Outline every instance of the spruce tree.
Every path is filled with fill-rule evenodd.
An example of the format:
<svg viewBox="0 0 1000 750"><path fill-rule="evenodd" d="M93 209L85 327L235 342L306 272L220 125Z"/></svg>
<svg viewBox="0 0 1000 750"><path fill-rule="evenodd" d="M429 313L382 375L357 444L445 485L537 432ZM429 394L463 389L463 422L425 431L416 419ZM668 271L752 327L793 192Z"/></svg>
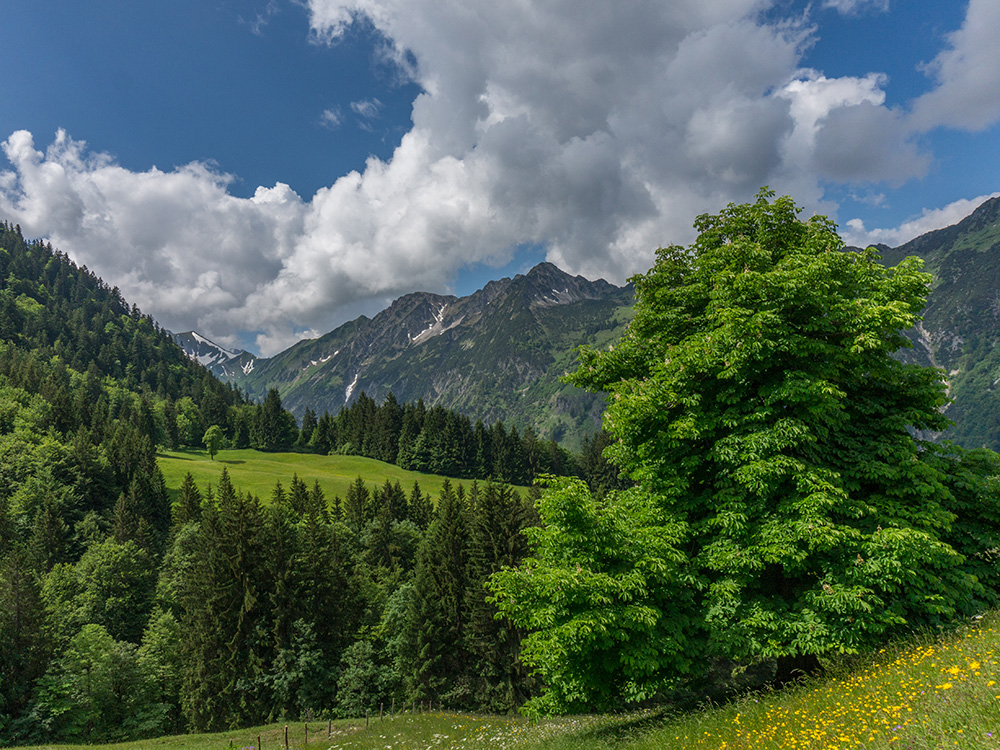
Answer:
<svg viewBox="0 0 1000 750"><path fill-rule="evenodd" d="M257 498L236 492L224 468L216 492L217 506L208 506L201 519L197 552L190 579L182 595L181 622L186 635L184 642L183 710L188 723L198 731L219 730L229 726L254 724L264 719L268 702L262 686L266 660L268 617L268 573L262 540L264 529L263 513Z"/></svg>
<svg viewBox="0 0 1000 750"><path fill-rule="evenodd" d="M480 709L503 713L512 710L523 702L531 685L527 671L520 661L520 642L525 632L507 618L498 618L496 606L488 600L491 594L485 585L491 576L503 568L515 568L527 554L527 541L523 533L529 515L519 496L509 486L488 482L480 489L476 488L477 501L472 511L469 532L467 608L468 618L466 641L469 652L475 656L475 702Z"/></svg>
<svg viewBox="0 0 1000 750"><path fill-rule="evenodd" d="M200 519L202 508L202 497L191 473L187 472L182 482L179 498L173 506L173 522L175 527L188 523L196 522Z"/></svg>
<svg viewBox="0 0 1000 750"><path fill-rule="evenodd" d="M429 699L453 708L463 708L470 705L472 698L471 658L465 646L465 637L468 618L467 597L468 530L464 510L450 484L446 479L439 498L436 518L431 524L419 549L414 577L414 625L416 629L417 662L411 668L411 683L415 699Z"/></svg>
<svg viewBox="0 0 1000 750"><path fill-rule="evenodd" d="M373 515L370 493L362 477L358 476L348 489L344 505L344 511L345 521L348 527L357 534L360 534Z"/></svg>
<svg viewBox="0 0 1000 750"><path fill-rule="evenodd" d="M421 490L417 481L415 481L408 502L408 517L422 530L426 530L433 519L435 511L429 496L424 494Z"/></svg>

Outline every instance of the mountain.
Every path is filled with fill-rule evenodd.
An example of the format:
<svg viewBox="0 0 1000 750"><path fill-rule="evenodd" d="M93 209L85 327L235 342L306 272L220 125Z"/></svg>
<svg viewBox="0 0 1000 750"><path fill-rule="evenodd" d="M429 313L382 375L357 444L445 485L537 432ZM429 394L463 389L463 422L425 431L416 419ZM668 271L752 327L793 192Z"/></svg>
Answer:
<svg viewBox="0 0 1000 750"><path fill-rule="evenodd" d="M556 440L571 448L578 447L584 436L599 429L604 398L559 382L559 377L574 367L574 349L585 343L598 346L617 340L630 316L632 289L567 274L548 262L540 264L526 274L490 282L483 289L463 298L418 292L401 297L373 318L362 316L317 339L303 341L267 360L243 354L223 363L227 376L258 399L271 388L279 388L284 406L299 415L307 408L335 413L364 391L378 402L391 390L402 403L422 398L428 405L437 403L488 423L499 419L522 430L530 426L543 438Z"/></svg>
<svg viewBox="0 0 1000 750"><path fill-rule="evenodd" d="M911 333L914 347L903 358L943 368L948 375L949 391L953 400L946 412L956 424L942 436L969 448L982 446L1000 450L1000 270L1000 197L985 202L961 222L920 236L896 248L877 246L884 263L894 265L907 256L917 256L924 260L926 270L934 277L923 320Z"/></svg>
<svg viewBox="0 0 1000 750"><path fill-rule="evenodd" d="M583 436L599 428L604 399L559 382L559 376L574 368L574 349L584 343L597 347L615 342L630 317L632 289L572 276L545 262L523 275L493 281L467 298L416 292L400 298L374 318L360 317L317 339L304 341L271 358L258 358L250 353L186 346L189 354L209 363L215 373L240 385L258 400L272 387L278 389L287 408L300 417L306 408L334 413L364 391L378 402L391 390L401 402L423 399L489 422L499 419L520 429L530 426L543 438L556 440L571 448L578 447ZM943 368L947 374L951 401L946 412L956 424L937 439L950 439L967 447L1000 447L1000 197L985 202L961 223L922 235L898 247L877 246L884 263L894 265L909 255L920 257L934 277L923 321L909 333L915 347L900 353L900 359ZM193 340L207 341L192 333Z"/></svg>
<svg viewBox="0 0 1000 750"><path fill-rule="evenodd" d="M171 337L184 351L191 358L210 370L218 377L231 377L242 366L239 362L241 356L249 353L241 349L228 349L219 345L194 331L179 333L170 333Z"/></svg>

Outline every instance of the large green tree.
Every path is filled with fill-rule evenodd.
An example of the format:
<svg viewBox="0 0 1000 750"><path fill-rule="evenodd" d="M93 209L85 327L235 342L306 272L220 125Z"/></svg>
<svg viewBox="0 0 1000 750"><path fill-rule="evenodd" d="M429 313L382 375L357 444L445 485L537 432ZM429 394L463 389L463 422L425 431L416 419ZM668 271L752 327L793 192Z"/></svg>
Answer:
<svg viewBox="0 0 1000 750"><path fill-rule="evenodd" d="M619 691L638 697L661 676L682 672L693 653L738 659L775 658L779 682L827 652L860 650L899 628L941 623L991 597L951 540L958 513L973 499L981 512L990 493L964 491L956 500L954 474L960 467L963 485L984 482L997 463L966 461L923 445L914 434L944 429L945 381L939 370L903 364L891 354L909 344L901 332L918 322L931 278L912 257L890 269L880 264L874 250L847 253L833 223L820 215L801 222L793 200L763 190L753 202L697 218L698 240L689 248L662 248L651 271L635 277L635 316L622 341L608 352L584 350L573 383L610 393L604 424L616 440L607 453L637 487L595 502L581 486L558 485L540 507L548 529L535 535L537 557L522 570L496 580L500 608L538 631L524 650L551 683L547 711L592 705ZM581 683L568 692L551 678L582 675L587 661L606 654L607 637L623 638L631 661L617 665L600 685ZM658 626L678 614L699 633L690 646L679 652L676 632ZM662 551L640 554L632 540L660 540ZM598 555L579 542L592 539L608 551ZM595 643L588 649L572 638L581 631ZM548 638L547 651L532 645Z"/></svg>

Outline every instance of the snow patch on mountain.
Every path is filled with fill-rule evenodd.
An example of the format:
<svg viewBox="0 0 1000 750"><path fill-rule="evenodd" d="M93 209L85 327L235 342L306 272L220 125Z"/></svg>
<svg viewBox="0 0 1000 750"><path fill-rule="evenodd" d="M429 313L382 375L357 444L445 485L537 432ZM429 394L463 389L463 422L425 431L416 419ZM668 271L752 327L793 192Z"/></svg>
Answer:
<svg viewBox="0 0 1000 750"><path fill-rule="evenodd" d="M224 364L242 355L245 351L238 349L229 349L214 342L195 331L189 331L177 334L170 334L188 357L211 369L220 366L225 369Z"/></svg>
<svg viewBox="0 0 1000 750"><path fill-rule="evenodd" d="M425 329L415 336L407 334L411 345L419 345L436 336L440 335L449 330L461 324L464 319L464 315L446 325L444 323L444 313L448 306L445 303L434 316L434 321Z"/></svg>

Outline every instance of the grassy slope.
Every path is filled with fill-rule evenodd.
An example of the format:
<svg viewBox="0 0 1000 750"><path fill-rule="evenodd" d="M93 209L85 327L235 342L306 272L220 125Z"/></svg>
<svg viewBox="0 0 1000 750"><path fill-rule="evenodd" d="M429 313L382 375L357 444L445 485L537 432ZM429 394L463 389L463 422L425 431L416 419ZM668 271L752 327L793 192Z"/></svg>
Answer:
<svg viewBox="0 0 1000 750"><path fill-rule="evenodd" d="M829 676L779 693L749 695L723 707L706 709L672 718L653 712L608 716L569 717L532 723L520 717L495 717L448 713L402 714L366 725L363 720L333 722L333 734L328 737L326 723L311 723L309 747L336 750L361 750L421 748L516 748L547 750L671 750L741 748L812 748L830 750L853 748L907 748L911 750L1000 748L1000 615L993 613L981 621L940 638L918 637L886 648L851 665L834 665ZM263 750L284 748L284 724L209 735L191 735L104 746L105 750L139 750L146 747L174 750L221 750L225 748L256 748L259 733ZM289 724L289 748L304 748L305 727L302 723ZM67 750L82 750L82 746L57 746Z"/></svg>
<svg viewBox="0 0 1000 750"><path fill-rule="evenodd" d="M422 492L437 499L446 477L403 470L397 466L367 458L354 456L329 456L289 453L265 453L249 450L224 450L217 453L213 462L205 450L167 451L158 454L158 462L172 498L177 495L185 474L190 472L202 493L208 485L217 486L222 468L226 468L235 487L244 492L251 492L267 502L278 480L287 491L293 475L297 474L311 489L315 480L319 482L328 500L332 500L334 496L345 497L349 485L360 475L371 490L382 485L387 477L392 483L398 480L408 495L415 481L419 483ZM465 484L468 490L469 481L452 479L452 485Z"/></svg>

